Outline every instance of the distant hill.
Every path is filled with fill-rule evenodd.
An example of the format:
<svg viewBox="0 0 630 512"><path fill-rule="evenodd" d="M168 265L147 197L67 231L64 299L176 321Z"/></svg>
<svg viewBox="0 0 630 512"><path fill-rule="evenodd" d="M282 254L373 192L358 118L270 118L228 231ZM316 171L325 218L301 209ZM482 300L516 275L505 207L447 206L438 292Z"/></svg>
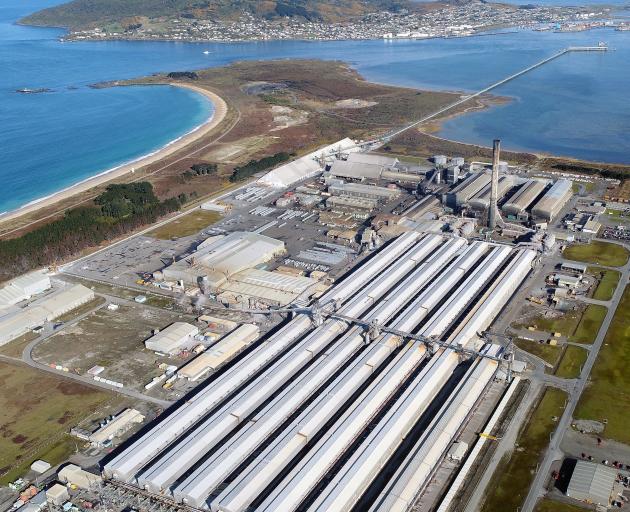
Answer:
<svg viewBox="0 0 630 512"><path fill-rule="evenodd" d="M236 20L242 12L248 12L254 16L271 20L284 17L299 18L310 21L335 22L377 11L399 12L403 9L413 9L418 5L410 0L73 0L68 3L42 10L24 18L19 22L30 25L66 27L73 30L97 27L115 23L120 24L130 23L137 18L177 18L210 19L220 21Z"/></svg>

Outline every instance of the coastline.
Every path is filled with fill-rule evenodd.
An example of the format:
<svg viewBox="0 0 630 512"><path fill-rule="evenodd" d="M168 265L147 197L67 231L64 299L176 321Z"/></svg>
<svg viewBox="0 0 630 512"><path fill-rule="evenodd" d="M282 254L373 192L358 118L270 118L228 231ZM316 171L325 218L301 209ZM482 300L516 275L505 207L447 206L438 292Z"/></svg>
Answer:
<svg viewBox="0 0 630 512"><path fill-rule="evenodd" d="M206 135L220 124L227 114L227 105L221 97L208 90L191 84L171 83L166 85L188 89L204 96L213 103L213 114L209 119L189 132L148 154L118 166L106 170L47 196L32 201L14 210L0 213L0 223L12 220L40 209L47 207L97 186L128 174L136 170L159 161L181 150Z"/></svg>

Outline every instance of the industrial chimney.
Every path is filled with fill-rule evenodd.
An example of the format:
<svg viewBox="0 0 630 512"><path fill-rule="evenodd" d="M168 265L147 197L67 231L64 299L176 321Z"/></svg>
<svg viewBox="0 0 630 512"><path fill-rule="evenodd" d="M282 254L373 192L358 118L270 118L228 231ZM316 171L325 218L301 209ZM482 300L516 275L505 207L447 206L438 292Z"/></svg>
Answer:
<svg viewBox="0 0 630 512"><path fill-rule="evenodd" d="M499 173L500 147L500 140L496 138L493 142L493 158L492 167L491 188L489 212L488 221L488 225L491 230L495 230L496 226L497 204Z"/></svg>

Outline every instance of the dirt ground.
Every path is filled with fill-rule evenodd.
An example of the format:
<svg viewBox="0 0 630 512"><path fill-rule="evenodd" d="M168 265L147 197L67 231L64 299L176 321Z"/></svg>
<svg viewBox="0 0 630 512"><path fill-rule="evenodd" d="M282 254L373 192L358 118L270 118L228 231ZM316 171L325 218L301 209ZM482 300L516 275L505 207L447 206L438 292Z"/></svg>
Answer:
<svg viewBox="0 0 630 512"><path fill-rule="evenodd" d="M142 305L121 304L116 312L104 308L90 315L77 324L70 326L39 344L33 352L33 359L45 364L58 364L69 368L76 373L83 374L93 366L98 365L105 367L101 377L119 382L133 389L144 391L144 385L157 375L164 372L158 368L159 363L180 364L184 361L175 358L159 357L144 347L144 341L150 337L153 329L162 329L173 322L191 320L175 313Z"/></svg>

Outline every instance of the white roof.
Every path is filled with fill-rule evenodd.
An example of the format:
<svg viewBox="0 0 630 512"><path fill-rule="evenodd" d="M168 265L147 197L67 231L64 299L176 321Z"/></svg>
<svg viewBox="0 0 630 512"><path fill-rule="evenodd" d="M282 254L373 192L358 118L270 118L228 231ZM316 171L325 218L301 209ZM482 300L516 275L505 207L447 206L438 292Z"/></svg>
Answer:
<svg viewBox="0 0 630 512"><path fill-rule="evenodd" d="M389 167L393 167L399 162L397 158L393 158L385 155L379 155L367 153L360 153L356 152L349 155L347 159L348 162L359 163L372 165L376 165Z"/></svg>
<svg viewBox="0 0 630 512"><path fill-rule="evenodd" d="M186 260L173 265L190 269L191 263L196 267L203 267L206 271L219 272L227 276L255 266L270 260L276 255L282 253L285 248L284 242L260 234L248 232L232 232L226 236L220 237L208 244L204 242L203 247Z"/></svg>
<svg viewBox="0 0 630 512"><path fill-rule="evenodd" d="M293 161L274 169L258 180L259 184L265 185L278 188L283 188L308 177L315 175L323 170L318 160L322 158L327 158L339 151L360 151L352 139L346 138L333 144L326 146Z"/></svg>
<svg viewBox="0 0 630 512"><path fill-rule="evenodd" d="M189 342L191 338L195 336L199 331L197 327L184 322L175 322L153 336L145 342L146 348L155 351L168 353L177 351Z"/></svg>
<svg viewBox="0 0 630 512"><path fill-rule="evenodd" d="M51 287L49 276L43 271L34 271L15 278L7 283L0 291L0 308L11 306L29 298L34 292L35 294Z"/></svg>
<svg viewBox="0 0 630 512"><path fill-rule="evenodd" d="M136 409L128 408L115 417L115 418L90 436L89 441L95 443L101 443L116 436L120 433L125 430L133 423L140 423L144 420L144 416L138 411Z"/></svg>
<svg viewBox="0 0 630 512"><path fill-rule="evenodd" d="M588 461L578 460L567 489L567 496L584 501L588 501L605 506L608 506L617 474L616 470L603 465Z"/></svg>
<svg viewBox="0 0 630 512"><path fill-rule="evenodd" d="M77 284L45 299L37 303L37 305L47 311L47 319L51 320L60 315L85 303L94 298L94 292L90 289L82 285Z"/></svg>

